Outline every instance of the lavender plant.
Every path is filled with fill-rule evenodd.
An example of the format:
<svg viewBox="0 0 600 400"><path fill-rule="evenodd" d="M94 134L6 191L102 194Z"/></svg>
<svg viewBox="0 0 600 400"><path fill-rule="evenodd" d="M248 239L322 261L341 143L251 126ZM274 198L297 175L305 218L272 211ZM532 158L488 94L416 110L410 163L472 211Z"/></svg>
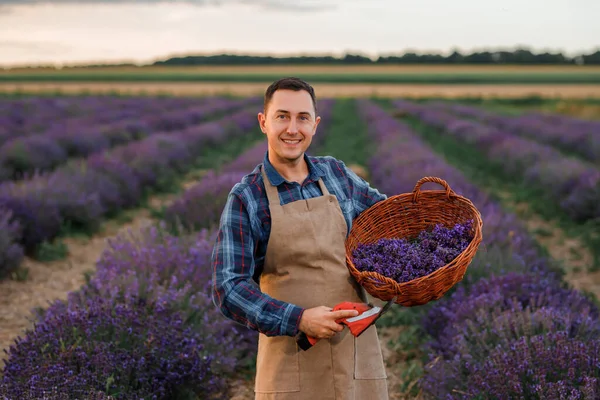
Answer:
<svg viewBox="0 0 600 400"><path fill-rule="evenodd" d="M481 362L472 362L466 359L460 364L453 360L440 362L427 367L426 379L422 386L424 397L434 399L464 399L483 398L500 399L509 398L546 399L596 399L600 393L600 377L598 365L600 361L600 343L599 339L585 340L573 337L564 331L555 331L532 336L521 336L502 346L498 346L491 350L487 358Z"/></svg>
<svg viewBox="0 0 600 400"><path fill-rule="evenodd" d="M128 104L132 108L121 110L114 108L99 110L93 114L59 119L37 135L27 131L21 136L6 139L6 143L0 143L0 165L7 179L14 178L22 178L29 173L49 171L66 162L69 157L85 157L102 152L117 145L121 145L156 134L168 135L177 130L183 130L208 119L216 113L231 112L250 103L253 98L233 101L225 98L216 97L211 99L190 100L180 109L170 109L178 103L166 103L166 109L161 109L158 103Z"/></svg>
<svg viewBox="0 0 600 400"><path fill-rule="evenodd" d="M184 229L190 231L198 230L204 228L214 228L218 223L219 218L231 189L238 183L247 172L239 172L217 173L211 171L203 176L199 183L190 188L180 197L171 204L164 212L164 221L174 230Z"/></svg>
<svg viewBox="0 0 600 400"><path fill-rule="evenodd" d="M30 254L43 242L52 240L59 234L61 227L62 220L58 209L56 205L46 201L42 198L38 198L19 191L17 185L11 183L0 186L0 207L11 211L14 220L20 224L20 233L17 237L18 243L23 246L26 253Z"/></svg>
<svg viewBox="0 0 600 400"><path fill-rule="evenodd" d="M20 264L24 254L24 249L18 244L21 234L21 228L18 222L14 221L11 210L0 207L0 279L3 279L16 269Z"/></svg>
<svg viewBox="0 0 600 400"><path fill-rule="evenodd" d="M210 143L218 144L245 133L242 129L234 129L230 124L223 122L201 124L187 130L167 135L155 134L137 142L133 142L104 154L90 158L89 162L75 162L64 165L51 172L37 173L19 183L10 181L0 184L0 204L10 209L24 231L20 240L28 252L33 250L43 242L55 238L62 229L73 229L94 231L105 216L124 207L136 205L141 199L141 188L152 189L166 189L172 186L177 174L191 167L197 159L210 150L203 147ZM205 118L207 110L233 110L241 105L252 104L258 100L251 98L222 104L215 103L209 108L197 109L190 121ZM232 114L241 125L255 119L255 112L252 106Z"/></svg>
<svg viewBox="0 0 600 400"><path fill-rule="evenodd" d="M96 273L82 290L69 294L68 302L57 302L45 310L38 312L37 317L41 321L69 313L72 309L85 305L89 298L103 298L115 304L129 304L136 299L149 304L168 304L170 308L180 314L186 326L191 327L199 336L206 351L217 357L211 367L211 373L229 375L234 372L237 366L250 363L255 350L257 335L245 327L235 324L221 316L213 304L210 295L212 270L209 262L215 235L204 230L192 235L175 237L169 234L161 226L147 226L135 234L131 232L121 234L109 241L96 266Z"/></svg>
<svg viewBox="0 0 600 400"><path fill-rule="evenodd" d="M452 348L451 343L454 337L464 328L465 322L483 310L488 313L494 310L505 310L517 308L538 307L568 307L571 312L587 310L594 319L598 317L598 310L594 302L580 293L562 285L560 281L553 276L545 275L535 272L510 272L500 275L482 279L471 286L461 286L436 307L431 308L421 323L436 345L434 350L444 352Z"/></svg>
<svg viewBox="0 0 600 400"><path fill-rule="evenodd" d="M502 115L476 107L459 104L453 104L437 102L431 102L430 106L449 111L460 115L474 118L488 125L498 127L511 133L578 154L588 160L595 162L600 161L600 139L597 134L600 129L600 123L595 121L579 119L561 115L532 112L517 116Z"/></svg>
<svg viewBox="0 0 600 400"><path fill-rule="evenodd" d="M66 161L68 157L67 152L51 137L37 136L19 137L6 142L0 149L0 166L11 173L11 178L20 179L42 169L50 169Z"/></svg>
<svg viewBox="0 0 600 400"><path fill-rule="evenodd" d="M116 399L164 398L183 399L209 398L224 389L224 380L210 369L218 357L223 357L224 362L228 362L228 354L216 354L206 349L207 338L197 330L185 323L185 318L165 302L149 303L143 300L133 298L127 303L116 303L99 296L88 299L81 305L70 305L69 312L48 316L27 333L26 337L10 347L2 379L4 395L11 399L24 398L25 393L40 393L56 387L73 398L77 398L92 391L101 391Z"/></svg>
<svg viewBox="0 0 600 400"><path fill-rule="evenodd" d="M434 107L399 100L394 102L396 108L419 118L424 122L453 135L460 140L474 145L509 176L523 176L523 183L537 188L548 195L550 199L560 206L574 221L581 222L594 220L600 217L594 204L600 203L599 191L600 183L600 169L593 164L579 159L567 157L550 145L537 142L514 134L498 126L491 127L476 121L467 121L448 112L442 107ZM563 201L569 195L569 201Z"/></svg>

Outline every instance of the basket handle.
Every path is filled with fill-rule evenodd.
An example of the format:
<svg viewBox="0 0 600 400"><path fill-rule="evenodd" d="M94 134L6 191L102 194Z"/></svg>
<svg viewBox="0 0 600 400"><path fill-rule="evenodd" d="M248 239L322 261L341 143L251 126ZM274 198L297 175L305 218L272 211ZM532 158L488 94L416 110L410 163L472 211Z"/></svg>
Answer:
<svg viewBox="0 0 600 400"><path fill-rule="evenodd" d="M413 190L413 202L417 202L420 192L420 188L424 183L429 182L437 183L443 186L446 192L446 196L450 199L450 196L456 196L455 192L451 189L446 181L440 178L435 177L431 176L427 176L420 179L416 184Z"/></svg>

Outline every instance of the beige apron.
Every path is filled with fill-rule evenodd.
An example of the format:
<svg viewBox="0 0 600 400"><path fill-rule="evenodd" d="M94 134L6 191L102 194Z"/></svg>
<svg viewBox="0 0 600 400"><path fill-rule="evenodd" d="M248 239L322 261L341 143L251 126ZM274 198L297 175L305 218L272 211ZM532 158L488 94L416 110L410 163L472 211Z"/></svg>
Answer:
<svg viewBox="0 0 600 400"><path fill-rule="evenodd" d="M348 272L345 259L345 243L347 226L336 196L329 193L322 180L318 180L323 196L295 201L281 207L277 188L271 185L263 169L262 173L271 212L271 229L260 286L263 292L279 300L292 303L305 308L320 306L333 307L341 301L366 302L365 293ZM331 339L323 339L307 351L299 350L294 337L259 335L255 389L256 400L388 400L387 378L376 327L373 325L357 338L351 335L347 327Z"/></svg>

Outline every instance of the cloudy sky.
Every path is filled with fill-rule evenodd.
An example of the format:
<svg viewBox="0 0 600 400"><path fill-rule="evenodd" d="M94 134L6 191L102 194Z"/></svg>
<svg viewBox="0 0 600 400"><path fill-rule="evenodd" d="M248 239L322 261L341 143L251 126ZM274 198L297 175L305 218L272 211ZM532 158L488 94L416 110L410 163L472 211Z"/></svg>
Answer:
<svg viewBox="0 0 600 400"><path fill-rule="evenodd" d="M287 54L294 53L331 53L358 52L372 56L383 53L401 53L407 50L448 52L455 48L464 51L507 48L523 45L535 51L562 51L570 55L594 51L600 47L600 0L503 0L491 1L469 0L173 0L98 0L86 1L64 0L0 0L0 65L7 66L25 64L58 64L123 61L145 63L175 55L216 52Z"/></svg>

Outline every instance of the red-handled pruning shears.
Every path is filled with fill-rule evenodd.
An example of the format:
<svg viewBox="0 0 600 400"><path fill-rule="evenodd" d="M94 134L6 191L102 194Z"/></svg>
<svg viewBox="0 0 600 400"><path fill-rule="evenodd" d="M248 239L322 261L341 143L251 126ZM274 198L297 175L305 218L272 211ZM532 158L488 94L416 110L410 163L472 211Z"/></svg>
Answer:
<svg viewBox="0 0 600 400"><path fill-rule="evenodd" d="M398 296L395 296L382 307L373 306L371 303L366 303L344 302L340 303L333 308L333 311L344 310L350 310L354 309L358 311L358 315L354 317L338 319L336 322L348 326L353 336L358 337L379 319L390 307L395 301ZM295 339L299 347L299 348L306 351L317 343L319 339L307 335L303 332L299 332Z"/></svg>

